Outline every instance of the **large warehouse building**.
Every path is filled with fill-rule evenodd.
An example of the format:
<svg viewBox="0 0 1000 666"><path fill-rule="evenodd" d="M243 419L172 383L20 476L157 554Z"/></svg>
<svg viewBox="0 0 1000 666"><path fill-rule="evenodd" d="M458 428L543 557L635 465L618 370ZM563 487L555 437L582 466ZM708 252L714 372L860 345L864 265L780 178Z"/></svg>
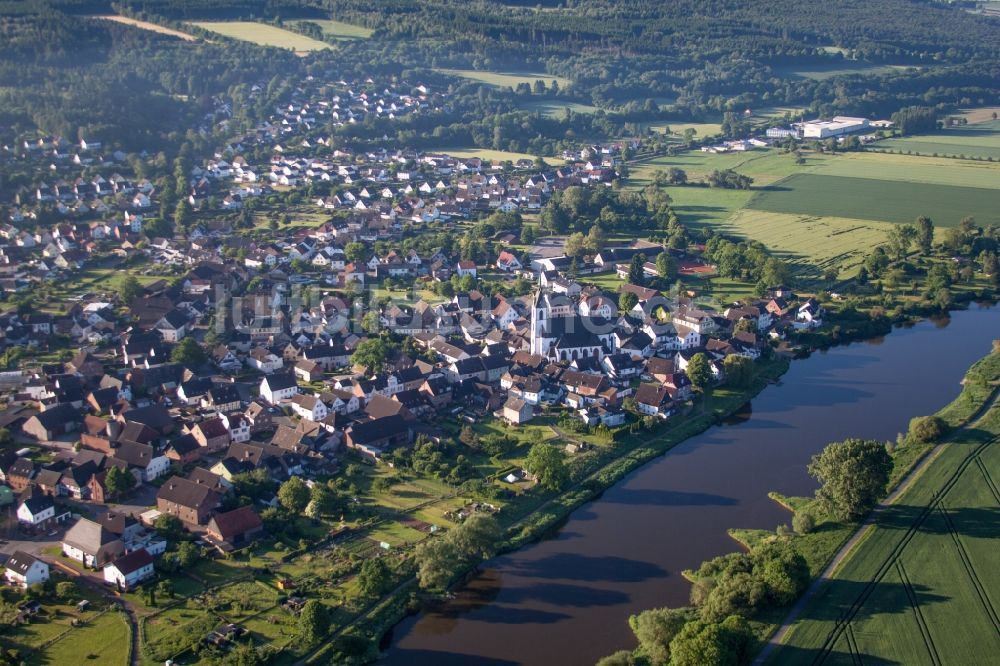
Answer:
<svg viewBox="0 0 1000 666"><path fill-rule="evenodd" d="M817 120L801 123L802 137L807 138L815 138L822 139L839 136L867 129L870 125L868 119L851 117L837 116L830 120Z"/></svg>

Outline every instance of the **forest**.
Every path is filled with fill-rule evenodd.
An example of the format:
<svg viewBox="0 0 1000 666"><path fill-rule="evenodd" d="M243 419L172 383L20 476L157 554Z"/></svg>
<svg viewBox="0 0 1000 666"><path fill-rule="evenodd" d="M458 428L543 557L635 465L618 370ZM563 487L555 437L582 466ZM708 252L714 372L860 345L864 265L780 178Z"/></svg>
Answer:
<svg viewBox="0 0 1000 666"><path fill-rule="evenodd" d="M242 125L265 117L274 102L304 76L366 77L377 75L448 90L449 112L419 115L391 125L378 120L316 131L336 134L346 146L390 145L432 149L448 146L471 146L550 155L583 139L598 140L636 134L648 120L717 122L727 112L760 107L797 107L812 115L848 114L883 118L910 106L941 114L960 107L1000 104L1000 21L924 0L739 2L575 0L563 3L504 4L450 0L375 0L364 5L341 0L0 0L0 137L9 138L34 129L75 138L84 133L129 149L163 150L177 145L187 132L212 127L219 100L247 102L246 88L257 83L269 93L240 106ZM335 48L299 58L287 51L219 37L188 42L127 26L82 18L89 14L115 11L205 35L180 22L192 18L254 18L297 29L284 19L328 16L374 29L373 37L338 43ZM442 70L537 71L553 78L512 90L457 78ZM598 107L596 113L542 113L537 101L556 109L574 102ZM795 73L809 67L854 72L815 79ZM571 81L569 85L553 85L555 77ZM725 125L732 135L743 125ZM858 62L872 69L858 74Z"/></svg>

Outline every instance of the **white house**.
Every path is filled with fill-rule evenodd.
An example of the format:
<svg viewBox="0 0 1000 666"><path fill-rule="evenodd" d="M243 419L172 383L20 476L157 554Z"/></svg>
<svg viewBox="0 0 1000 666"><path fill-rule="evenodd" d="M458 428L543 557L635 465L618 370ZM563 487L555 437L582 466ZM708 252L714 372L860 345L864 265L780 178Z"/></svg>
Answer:
<svg viewBox="0 0 1000 666"><path fill-rule="evenodd" d="M312 421L320 421L328 416L328 409L325 403L313 395L293 395L288 401L292 409L300 418Z"/></svg>
<svg viewBox="0 0 1000 666"><path fill-rule="evenodd" d="M245 362L250 367L266 374L278 371L283 367L283 362L282 358L270 352L266 349L262 347L257 347L247 356Z"/></svg>
<svg viewBox="0 0 1000 666"><path fill-rule="evenodd" d="M40 495L36 495L24 500L17 509L17 516L20 523L34 527L43 524L47 521L55 518L55 506L51 498Z"/></svg>
<svg viewBox="0 0 1000 666"><path fill-rule="evenodd" d="M477 269L474 261L466 260L462 260L456 263L456 273L459 277L463 277L470 274L473 278L477 277Z"/></svg>
<svg viewBox="0 0 1000 666"><path fill-rule="evenodd" d="M269 375L262 380L260 388L260 395L271 404L277 404L292 397L300 391L294 375L290 373L281 373L279 374Z"/></svg>
<svg viewBox="0 0 1000 666"><path fill-rule="evenodd" d="M132 589L138 584L154 575L154 561L152 556L144 547L117 558L113 563L105 566L103 570L105 582L115 585L119 590L127 590Z"/></svg>
<svg viewBox="0 0 1000 666"><path fill-rule="evenodd" d="M8 560L5 566L5 579L7 583L24 589L36 584L43 583L49 580L49 565L43 561L18 549Z"/></svg>

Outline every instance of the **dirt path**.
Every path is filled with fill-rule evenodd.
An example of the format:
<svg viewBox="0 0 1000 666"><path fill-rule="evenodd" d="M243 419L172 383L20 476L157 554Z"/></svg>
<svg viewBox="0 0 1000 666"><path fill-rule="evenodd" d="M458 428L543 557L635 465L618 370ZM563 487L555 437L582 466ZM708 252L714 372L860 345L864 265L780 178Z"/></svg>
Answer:
<svg viewBox="0 0 1000 666"><path fill-rule="evenodd" d="M933 448L910 472L885 499L880 502L850 539L841 547L825 569L810 585L789 612L783 623L772 635L768 642L753 662L753 666L762 666L775 648L782 644L795 623L805 608L822 586L829 582L842 563L853 551L855 547L870 531L881 514L909 489L922 474L940 455L952 439L948 439ZM962 429L980 420L996 403L1000 389L995 389L980 408L964 422Z"/></svg>

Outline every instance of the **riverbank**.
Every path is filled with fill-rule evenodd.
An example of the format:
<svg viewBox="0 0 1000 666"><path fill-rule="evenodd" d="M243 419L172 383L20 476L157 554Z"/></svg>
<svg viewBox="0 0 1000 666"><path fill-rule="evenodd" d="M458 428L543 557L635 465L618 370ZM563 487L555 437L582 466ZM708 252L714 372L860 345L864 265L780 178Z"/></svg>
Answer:
<svg viewBox="0 0 1000 666"><path fill-rule="evenodd" d="M975 572L990 577L989 556L985 562L978 555L993 552L996 531L983 530L981 518L966 522L963 513L995 510L998 497L985 459L996 451L1000 425L997 403L1000 380L1000 350L996 350L971 369L962 395L936 415L952 424L955 418L964 418L962 424L909 471L898 485L831 558L823 574L816 579L772 636L754 663L763 665L773 653L773 662L810 655L820 661L842 650L867 660L913 662L927 658L924 648L936 655L938 648L970 664L997 650L982 643L996 636L989 617L993 607L972 602L948 611L951 619L928 617L938 635L937 643L953 643L936 647L926 628L895 622L887 628L885 614L894 611L884 592L896 569L902 578L896 582L911 589L918 584L922 601L916 601L915 616L934 615L933 599L947 600L949 607L982 597L983 585ZM857 636L881 634L902 634L910 641L864 641L859 645ZM940 575L927 569L928 563L933 571L955 571L947 586L942 586ZM960 489L954 488L973 462L971 473ZM916 597L905 604L896 599L899 611L907 610ZM904 574L900 558L906 552L908 573ZM908 642L914 651L904 655L900 645ZM966 636L954 639L970 626L977 627ZM881 613L863 612L878 603ZM931 521L944 517L943 525L930 526ZM992 455L994 475L997 470L997 455ZM953 620L961 616L961 626Z"/></svg>
<svg viewBox="0 0 1000 666"><path fill-rule="evenodd" d="M680 418L653 437L644 434L625 437L612 448L613 457L606 460L596 469L575 480L571 488L558 495L534 498L534 506L520 514L508 516L505 525L510 538L504 543L503 552L510 553L543 539L561 526L573 511L590 502L600 499L606 489L617 484L630 474L678 445L742 410L749 399L758 395L767 385L783 376L789 366L786 360L771 362L780 366L773 365L758 377L754 387L737 393L721 391L711 398L711 406L701 415L697 411L688 417ZM398 618L404 618L407 613L408 597L396 603ZM838 346L853 340L841 336L832 346ZM384 615L378 623L380 629L385 626ZM907 318L905 324L916 323L916 320ZM467 571L456 582L464 581ZM366 633L374 637L377 632Z"/></svg>
<svg viewBox="0 0 1000 666"><path fill-rule="evenodd" d="M511 522L501 523L507 533L498 550L497 555L514 551L545 538L580 507L599 498L603 492L639 468L664 454L674 447L731 417L768 386L779 380L789 368L792 361L786 358L777 358L756 364L753 380L746 389L718 391L706 398L703 412L661 424L652 439L628 433L615 443L614 458L568 488L546 499L532 511ZM348 630L354 634L364 635L377 644L401 620L420 609L414 606L413 589L409 587L386 596L367 613L331 639L340 639ZM337 647L337 640L331 640L299 664L319 664L334 656L342 664L358 664L370 661L370 656L348 654ZM451 587L463 584L479 567L474 567L457 573Z"/></svg>
<svg viewBox="0 0 1000 666"><path fill-rule="evenodd" d="M763 664L775 648L786 658L802 658L792 647L781 653L781 643L792 631L793 623L826 582L835 577L841 565L871 537L880 516L904 494L908 496L921 491L920 484L925 470L938 462L941 455L947 448L981 437L980 428L985 417L996 404L1000 379L1000 350L996 350L976 362L966 373L959 396L933 415L947 424L949 433L940 443L916 441L910 437L897 443L892 452L894 465L886 497L862 524L840 522L820 513L813 498L789 497L773 492L768 497L791 513L806 512L820 516L818 525L806 533L795 533L781 526L777 531L730 529L727 533L750 553L768 544L785 542L806 559L812 579L809 587L796 601L787 617L781 608L765 608L748 617L762 648L754 664ZM824 629L839 636L843 631L842 623L828 620L836 614L823 612L824 622L806 619L806 629L800 632L806 637L798 643L830 651L830 641L824 642L816 637ZM684 577L693 583L697 580L693 571L684 571ZM857 576L851 576L849 580L856 584ZM848 603L840 598L841 607Z"/></svg>

